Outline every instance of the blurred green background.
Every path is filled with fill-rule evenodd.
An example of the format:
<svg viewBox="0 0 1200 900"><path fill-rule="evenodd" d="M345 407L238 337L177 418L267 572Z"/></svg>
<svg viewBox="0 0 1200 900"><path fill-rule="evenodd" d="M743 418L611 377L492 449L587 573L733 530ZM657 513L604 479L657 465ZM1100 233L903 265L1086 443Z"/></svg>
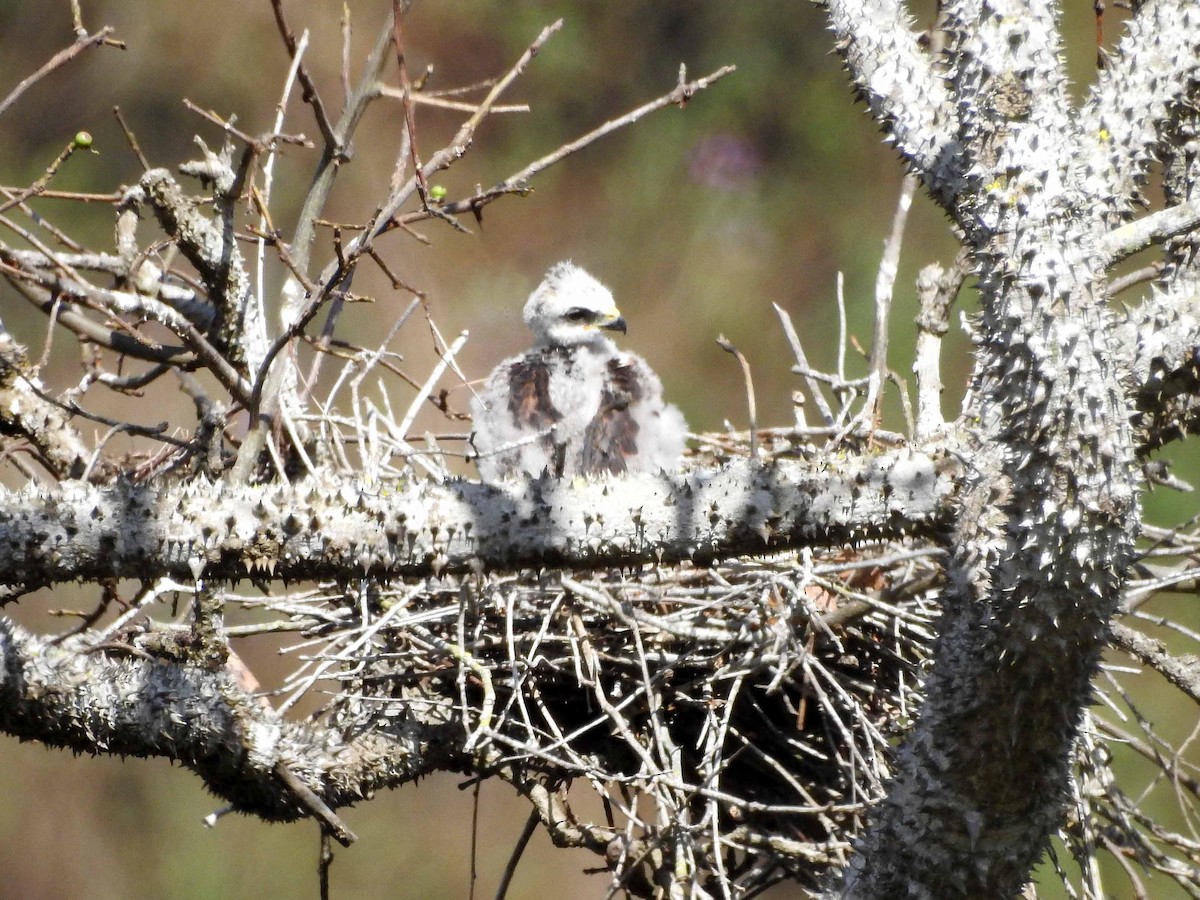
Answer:
<svg viewBox="0 0 1200 900"><path fill-rule="evenodd" d="M696 431L747 427L746 403L740 368L714 341L722 333L746 354L754 370L761 425L790 424L793 361L770 305L777 302L791 313L815 367L834 368L837 337L836 276L843 271L849 331L868 347L874 274L898 195L903 170L852 96L819 11L802 0L649 0L515 3L415 0L407 25L409 71L414 77L432 64L431 90L469 84L505 71L543 27L561 16L566 22L501 102L528 102L532 112L489 118L464 160L436 179L454 199L497 182L560 144L673 88L682 62L692 78L731 63L739 70L680 109L667 109L568 158L535 180L533 194L494 202L466 236L433 221L419 226L430 246L395 232L378 244L392 271L427 295L431 316L446 337L472 332L459 363L472 379L527 343L519 308L548 265L570 257L611 286L631 326L625 344L648 358ZM193 776L158 761L83 760L0 739L0 897L157 897L316 896L316 828L310 824L274 826L232 817L208 831L200 820L216 805ZM222 136L181 103L183 96L256 134L269 131L288 62L266 3L84 0L85 24L92 30L110 24L127 49L93 49L33 87L0 120L0 184L21 187L37 177L78 130L89 130L99 153L71 158L52 186L102 192L136 181L141 171L110 111L118 104L152 164L170 167L195 156L194 133L218 147ZM469 889L472 794L447 776L389 793L345 815L362 840L333 865L335 897L466 897ZM400 138L401 107L385 99L374 106L354 139L354 159L341 173L326 215L343 222L364 222L386 195ZM0 97L72 40L67 0L0 0ZM955 244L940 213L920 196L910 220L893 313L893 368L906 379L915 336L913 278L921 265L952 260ZM540 831L516 876L512 898L602 896L607 879L583 874L591 855L553 850ZM491 896L527 810L506 788L488 785L480 796L477 896ZM307 61L334 113L340 108L340 3L286 2L292 28L312 30ZM368 262L353 286L376 301L348 308L338 335L374 346L407 303ZM43 200L35 207L87 245L111 249L112 209ZM316 157L290 148L279 162L274 221L289 234ZM1090 79L1095 55L1092 2L1067 3L1070 60L1078 82ZM7 328L35 349L44 345L46 322L0 285L0 313ZM144 422L189 418L192 408L164 388L139 401L96 399L99 413L145 403ZM410 375L421 381L434 361L428 330L418 316L395 339ZM455 132L463 114L418 108L419 149L426 159ZM350 2L354 73L389 4ZM946 413L955 411L971 357L956 325L945 358ZM78 351L59 335L45 378L60 389L79 379ZM283 130L319 135L296 91ZM269 647L244 651L260 675L284 671ZM383 383L394 407L406 407L412 391L398 380ZM466 430L428 414L418 425L435 432ZM36 602L8 612L44 628ZM89 605L90 598L58 594L43 606ZM465 412L467 392L448 378L452 406ZM332 256L327 233L320 236L315 258L321 266ZM897 403L890 404L887 426L902 429ZM862 373L861 357L851 350L848 374Z"/></svg>

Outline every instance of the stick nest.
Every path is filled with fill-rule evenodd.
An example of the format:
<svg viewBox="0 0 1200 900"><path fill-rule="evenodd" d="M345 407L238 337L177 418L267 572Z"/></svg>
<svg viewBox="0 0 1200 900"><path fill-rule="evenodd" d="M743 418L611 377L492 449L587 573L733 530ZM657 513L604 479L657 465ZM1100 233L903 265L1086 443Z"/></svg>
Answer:
<svg viewBox="0 0 1200 900"><path fill-rule="evenodd" d="M341 728L395 730L412 720L461 723L467 770L503 778L528 797L557 844L592 848L633 894L652 894L663 872L684 873L697 889L745 891L791 877L812 886L828 866L844 863L868 805L882 794L890 748L917 710L919 673L929 654L936 551L890 544L822 560L796 553L705 568L683 567L599 574L586 580L545 572L504 578L436 581L390 588L368 585L345 591L344 620L312 629L325 645L292 679L297 691L332 680L334 697L324 714Z"/></svg>

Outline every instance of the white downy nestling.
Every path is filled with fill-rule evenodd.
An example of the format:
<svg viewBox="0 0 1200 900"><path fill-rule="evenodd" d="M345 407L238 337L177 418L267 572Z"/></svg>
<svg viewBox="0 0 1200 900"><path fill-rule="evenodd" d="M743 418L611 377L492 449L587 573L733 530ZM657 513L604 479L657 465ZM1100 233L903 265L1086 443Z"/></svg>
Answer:
<svg viewBox="0 0 1200 900"><path fill-rule="evenodd" d="M677 407L663 402L660 380L641 357L618 349L607 333L626 329L609 289L569 260L552 267L524 306L524 320L534 334L534 346L526 353L506 359L495 368L472 404L474 427L473 442L480 474L485 481L519 477L564 476L669 471L677 468L687 435L687 424Z"/></svg>

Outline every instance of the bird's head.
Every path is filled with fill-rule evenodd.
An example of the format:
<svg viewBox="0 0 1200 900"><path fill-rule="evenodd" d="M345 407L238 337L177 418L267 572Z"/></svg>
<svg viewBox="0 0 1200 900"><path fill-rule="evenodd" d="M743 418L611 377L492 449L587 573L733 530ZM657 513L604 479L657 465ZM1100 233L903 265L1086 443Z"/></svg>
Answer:
<svg viewBox="0 0 1200 900"><path fill-rule="evenodd" d="M589 274L569 261L557 263L550 269L542 282L529 298L524 307L524 320L534 333L536 344L542 346L574 346L602 340L604 329L625 332L626 326L609 290Z"/></svg>

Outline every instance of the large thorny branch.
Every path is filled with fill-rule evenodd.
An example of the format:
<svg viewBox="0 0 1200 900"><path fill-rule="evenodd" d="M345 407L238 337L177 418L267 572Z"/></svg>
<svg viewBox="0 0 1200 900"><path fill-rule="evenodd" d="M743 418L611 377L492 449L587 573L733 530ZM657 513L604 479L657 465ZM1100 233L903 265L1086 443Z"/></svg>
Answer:
<svg viewBox="0 0 1200 900"><path fill-rule="evenodd" d="M464 767L449 751L456 745L445 723L415 721L386 735L365 733L350 738L336 730L286 722L227 671L186 664L187 655L163 635L140 643L153 647L154 654L131 644L98 644L78 638L58 642L32 635L9 621L0 621L0 727L8 734L82 752L102 752L142 757L161 756L183 763L201 776L210 789L229 801L233 808L276 821L288 821L314 813L294 784L297 780L333 810L362 800L376 790L409 782L435 769Z"/></svg>
<svg viewBox="0 0 1200 900"><path fill-rule="evenodd" d="M571 485L551 478L496 487L470 482L368 488L347 478L313 479L286 485L244 486L200 481L167 487L126 484L103 488L76 483L0 495L0 583L29 589L64 581L109 578L213 578L332 579L348 573L386 578L513 570L552 565L579 569L717 559L769 553L805 545L827 545L931 532L940 526L957 467L949 457L940 463L923 454L903 450L889 455L812 463L784 460L769 466L741 461L716 470L697 469L681 476L643 476Z"/></svg>
<svg viewBox="0 0 1200 900"><path fill-rule="evenodd" d="M1153 446L1189 425L1178 417L1168 424L1142 412L1111 347L1120 327L1107 301L1105 268L1118 254L1095 251L1127 217L1152 160L1164 156L1161 142L1200 76L1200 8L1170 1L1138 3L1127 34L1078 117L1071 112L1055 6L1033 0L950 0L942 5L940 50L923 54L897 3L830 0L831 17L853 79L899 149L959 227L979 282L982 312L976 337L978 358L964 418L977 423L969 456L974 473L961 492L934 663L920 720L898 751L896 776L846 876L844 891L851 896L1014 896L1061 818L1061 789L1108 625L1124 586L1140 524L1136 459L1143 439ZM1171 339L1146 346L1147 330L1136 327L1141 384L1194 384L1197 338L1194 293L1184 287L1176 302L1158 300L1142 319L1172 318ZM1180 289L1172 269L1161 278L1167 296Z"/></svg>

